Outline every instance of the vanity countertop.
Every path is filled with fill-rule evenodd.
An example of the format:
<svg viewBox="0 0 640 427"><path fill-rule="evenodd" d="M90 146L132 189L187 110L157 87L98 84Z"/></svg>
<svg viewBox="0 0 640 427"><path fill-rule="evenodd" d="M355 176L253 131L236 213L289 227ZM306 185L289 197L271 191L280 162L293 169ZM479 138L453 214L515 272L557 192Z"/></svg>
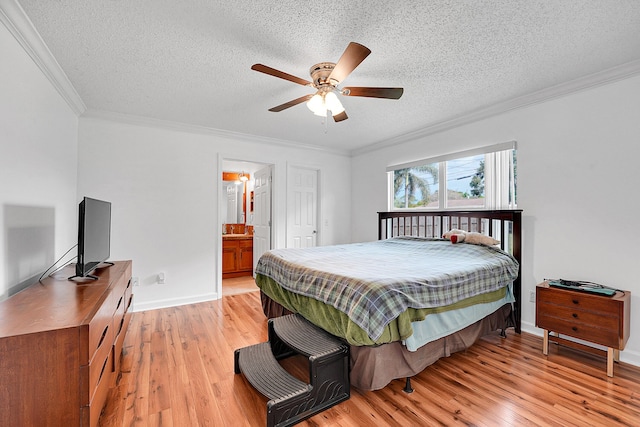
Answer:
<svg viewBox="0 0 640 427"><path fill-rule="evenodd" d="M253 235L251 234L223 234L222 236L223 240L236 240L253 239Z"/></svg>

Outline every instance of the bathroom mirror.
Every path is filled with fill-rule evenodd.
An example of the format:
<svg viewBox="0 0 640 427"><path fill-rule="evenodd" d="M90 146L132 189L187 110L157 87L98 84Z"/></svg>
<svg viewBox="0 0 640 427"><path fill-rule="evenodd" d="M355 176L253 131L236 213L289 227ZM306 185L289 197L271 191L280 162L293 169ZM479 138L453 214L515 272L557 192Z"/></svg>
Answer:
<svg viewBox="0 0 640 427"><path fill-rule="evenodd" d="M247 175L241 172L223 172L222 194L222 198L226 200L226 209L223 209L222 216L222 224L245 224L246 220L245 203L245 199L246 181L242 181L239 177Z"/></svg>

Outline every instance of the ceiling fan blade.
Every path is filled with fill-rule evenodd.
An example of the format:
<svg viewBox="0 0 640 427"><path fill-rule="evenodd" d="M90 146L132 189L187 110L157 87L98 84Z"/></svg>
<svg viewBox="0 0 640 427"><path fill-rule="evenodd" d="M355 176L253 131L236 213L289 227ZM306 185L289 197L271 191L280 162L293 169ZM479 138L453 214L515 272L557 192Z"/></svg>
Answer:
<svg viewBox="0 0 640 427"><path fill-rule="evenodd" d="M333 116L334 121L337 122L339 122L348 119L348 117L345 111L343 111L343 112Z"/></svg>
<svg viewBox="0 0 640 427"><path fill-rule="evenodd" d="M296 83L305 86L314 86L311 82L273 68L262 64L255 64L250 68L253 70L267 74L273 76Z"/></svg>
<svg viewBox="0 0 640 427"><path fill-rule="evenodd" d="M351 41L336 64L329 77L328 80L334 84L337 84L341 82L372 52L368 48L360 44Z"/></svg>
<svg viewBox="0 0 640 427"><path fill-rule="evenodd" d="M279 112L286 109L304 102L310 100L313 95L314 94L309 94L280 105L277 106L269 109L269 111L274 112Z"/></svg>
<svg viewBox="0 0 640 427"><path fill-rule="evenodd" d="M343 87L342 94L346 96L352 96L369 97L391 99L398 99L402 96L403 92L403 88L387 88L365 87Z"/></svg>

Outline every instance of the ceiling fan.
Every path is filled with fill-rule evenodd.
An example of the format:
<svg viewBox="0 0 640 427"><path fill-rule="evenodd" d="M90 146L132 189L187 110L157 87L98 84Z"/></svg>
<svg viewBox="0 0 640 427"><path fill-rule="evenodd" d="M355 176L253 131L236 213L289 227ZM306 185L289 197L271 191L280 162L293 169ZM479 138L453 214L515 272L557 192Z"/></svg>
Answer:
<svg viewBox="0 0 640 427"><path fill-rule="evenodd" d="M254 64L251 69L305 86L316 88L316 93L303 96L269 109L269 111L278 112L305 102L311 111L320 116L326 117L327 111L330 111L335 122L340 122L348 118L344 108L336 95L367 97L391 99L399 99L403 93L403 88L361 87L345 87L339 90L338 85L346 79L349 75L371 52L368 48L352 41L347 47L337 63L323 62L314 65L309 69L312 82L261 64Z"/></svg>

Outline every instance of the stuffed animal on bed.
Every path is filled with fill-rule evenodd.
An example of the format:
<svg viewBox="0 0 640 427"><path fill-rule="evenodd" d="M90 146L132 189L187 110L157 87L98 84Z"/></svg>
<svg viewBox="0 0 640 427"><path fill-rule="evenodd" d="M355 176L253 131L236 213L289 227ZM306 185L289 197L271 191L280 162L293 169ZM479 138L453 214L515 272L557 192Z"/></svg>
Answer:
<svg viewBox="0 0 640 427"><path fill-rule="evenodd" d="M491 246L495 245L500 244L500 241L493 238L480 233L474 232L469 232L462 230L457 229L453 229L443 234L443 238L450 240L453 243L460 243L465 242L465 243L481 245Z"/></svg>
<svg viewBox="0 0 640 427"><path fill-rule="evenodd" d="M443 238L452 241L452 243L457 243L458 241L462 241L464 240L464 236L466 233L466 231L458 229L452 229L442 235Z"/></svg>

